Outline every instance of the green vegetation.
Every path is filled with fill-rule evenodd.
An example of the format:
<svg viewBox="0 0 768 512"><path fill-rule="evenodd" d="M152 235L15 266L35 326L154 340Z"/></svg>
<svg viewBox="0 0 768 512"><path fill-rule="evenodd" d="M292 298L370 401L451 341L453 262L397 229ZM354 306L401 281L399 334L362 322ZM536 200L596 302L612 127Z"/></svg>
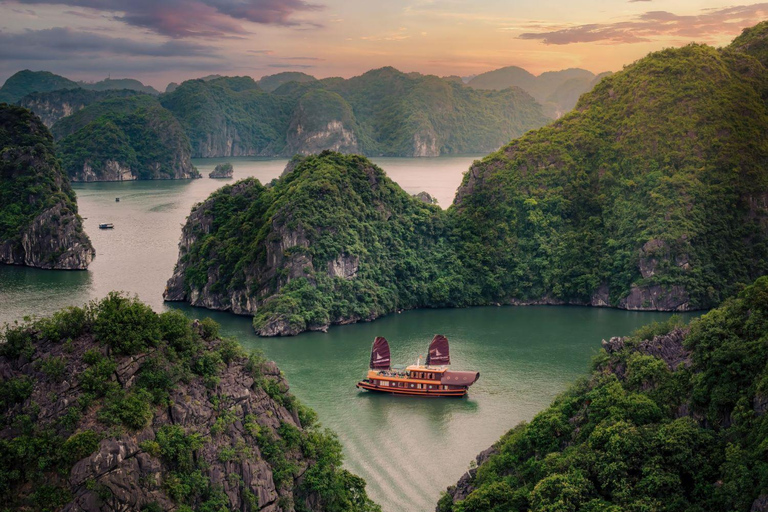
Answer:
<svg viewBox="0 0 768 512"><path fill-rule="evenodd" d="M202 79L186 81L172 92L161 96L160 101L163 106L172 112L181 124L191 143L193 155L197 157L232 156L267 153L271 151L270 147L283 139L289 116L288 105L282 98L264 93L250 77L224 77L207 81ZM270 153L276 155L282 147Z"/></svg>
<svg viewBox="0 0 768 512"><path fill-rule="evenodd" d="M768 270L767 210L763 199L768 192L768 107L765 101L768 70L753 57L733 48L716 49L698 44L654 53L612 76L604 77L592 92L583 96L575 113L520 138L471 166L449 210L418 204L365 158L325 152L318 156L293 158L282 177L266 187L251 179L218 191L192 213L184 234L193 242L183 249L166 298L172 300L196 299L196 305L216 304L222 309L254 314L254 327L263 335L288 334L377 317L400 309L504 303L560 303L606 305L630 309L682 310L711 307ZM376 96L383 83L394 94L405 95L412 78L387 68L345 81L337 79L307 84L286 84L277 91L286 96L324 91L319 85L332 83L340 95ZM761 26L746 32L752 49ZM368 104L370 118L383 114Z"/></svg>
<svg viewBox="0 0 768 512"><path fill-rule="evenodd" d="M291 397L278 369L258 354L246 355L235 340L215 340L219 326L209 319L192 322L176 310L158 315L139 301L114 292L101 301L61 311L51 317L5 327L0 334L0 363L4 369L0 390L0 510L57 510L77 499L87 499L119 508L130 508L137 503L145 510L155 510L159 501L186 511L258 510L258 494L272 492L285 503L294 502L298 511L310 502L327 511L372 512L379 510L365 495L365 482L341 468L341 447L335 436L315 423L314 414ZM109 459L115 470L104 473L98 463L74 465L101 450L105 460L104 450L126 453L137 449L143 466L122 470L123 459ZM234 503L217 476L224 472L237 497ZM65 375L69 385L60 387L58 377ZM253 463L260 463L258 474L251 473ZM169 413L187 418L186 422L169 417ZM148 469L148 458L158 459ZM273 413L282 419L276 426ZM132 489L128 496L121 489Z"/></svg>
<svg viewBox="0 0 768 512"><path fill-rule="evenodd" d="M0 245L9 256L0 257L0 261L7 263L33 263L37 266L55 267L60 266L59 258L74 244L80 245L85 251L92 251L90 242L82 229L82 221L77 214L76 197L54 154L54 145L50 132L31 112L23 108L0 104L0 111L0 189ZM45 229L71 232L71 241L59 237L59 232L31 233L34 221L43 214L55 211L55 216L45 222ZM28 254L22 243L22 239L26 234L30 245L35 244L38 238L48 239L43 245L48 247L55 246L57 250L44 254Z"/></svg>
<svg viewBox="0 0 768 512"><path fill-rule="evenodd" d="M545 113L551 117L556 118L571 110L575 106L578 99L582 94L591 90L603 74L596 76L589 71L577 68L571 68L566 70L545 72L538 76L533 75L524 69L514 66L510 66L480 74L470 80L467 85L473 88L485 90L501 90L511 87L518 87L532 96L543 106Z"/></svg>
<svg viewBox="0 0 768 512"><path fill-rule="evenodd" d="M184 233L197 239L180 259L176 272L183 282L177 292L185 297L193 289L221 296L224 303L232 294L257 293L266 298L254 318L254 326L261 332L293 333L320 328L345 319L370 319L398 309L432 306L463 304L459 277L450 272L458 272L456 259L446 239L445 217L438 207L423 202L405 193L364 157L325 152L320 155L300 159L293 170L267 188L251 178L220 189L194 211ZM197 226L210 223L204 234Z"/></svg>
<svg viewBox="0 0 768 512"><path fill-rule="evenodd" d="M381 68L348 80L338 79L288 81L269 94L248 77L234 77L188 81L159 99L179 119L191 141L194 156L220 156L292 154L300 149L289 143L298 120L307 120L313 129L324 130L330 121L341 121L347 131L354 133L357 139L356 151L371 155L434 155L492 151L509 140L547 122L538 105L526 94L519 90L495 91L478 91L437 77L402 73L392 68Z"/></svg>
<svg viewBox="0 0 768 512"><path fill-rule="evenodd" d="M0 89L0 103L15 103L28 94L36 92L46 92L63 89L71 89L78 88L78 84L64 77L45 71L34 72L29 70L22 70L9 77Z"/></svg>
<svg viewBox="0 0 768 512"><path fill-rule="evenodd" d="M128 78L120 79L114 79L108 78L100 81L91 83L83 82L78 82L77 85L83 89L95 91L120 90L129 90L152 95L158 95L161 93L150 86L145 85L137 80Z"/></svg>
<svg viewBox="0 0 768 512"><path fill-rule="evenodd" d="M79 181L121 180L125 171L137 179L189 178L200 176L191 163L189 142L172 114L158 104L157 100L147 95L136 95L125 98L110 98L96 102L59 121L53 126L52 131L60 141L58 147L63 167L72 178Z"/></svg>
<svg viewBox="0 0 768 512"><path fill-rule="evenodd" d="M579 101L576 111L549 126L530 133L476 163L465 177L452 211L463 262L476 278L468 291L476 302L537 301L610 304L633 309L679 309L712 307L743 284L768 271L768 248L765 230L766 209L758 199L768 191L768 176L763 165L768 154L768 111L765 100L766 69L752 57L728 48L720 50L698 44L654 53L602 81Z"/></svg>
<svg viewBox="0 0 768 512"><path fill-rule="evenodd" d="M128 98L140 94L135 91L123 89L117 90L93 91L80 88L60 89L55 91L30 93L19 100L19 105L31 110L40 117L46 126L52 127L58 120L91 104L103 100L113 98Z"/></svg>
<svg viewBox="0 0 768 512"><path fill-rule="evenodd" d="M45 93L53 91L64 92L64 90L96 91L119 90L130 90L138 92L156 95L160 93L153 88L133 79L107 79L94 83L76 82L59 75L46 71L38 71L22 70L9 77L0 89L0 103L16 103L26 96L33 93Z"/></svg>
<svg viewBox="0 0 768 512"><path fill-rule="evenodd" d="M317 80L315 77L302 72L282 72L272 75L264 76L259 79L257 83L261 89L267 92L272 92L284 84L292 82L313 82Z"/></svg>
<svg viewBox="0 0 768 512"><path fill-rule="evenodd" d="M232 164L229 162L224 162L226 163L217 164L214 169L214 170L209 173L209 178L232 178L234 170Z"/></svg>
<svg viewBox="0 0 768 512"><path fill-rule="evenodd" d="M672 366L651 352L656 347L675 342L657 340L645 345L640 340L680 326L660 324L624 340L624 348L598 355L592 376L572 387L529 423L516 426L494 446L494 454L480 465L470 483L474 491L455 504L447 493L437 507L441 512L524 511L711 511L749 511L754 501L768 489L768 464L765 441L768 431L768 386L768 277L764 277L692 324L683 344L689 355L678 365Z"/></svg>

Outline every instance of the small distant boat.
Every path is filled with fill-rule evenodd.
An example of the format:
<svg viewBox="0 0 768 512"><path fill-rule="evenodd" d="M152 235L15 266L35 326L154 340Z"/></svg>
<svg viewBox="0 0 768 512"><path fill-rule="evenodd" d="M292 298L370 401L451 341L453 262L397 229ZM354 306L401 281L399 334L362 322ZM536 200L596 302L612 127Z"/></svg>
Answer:
<svg viewBox="0 0 768 512"><path fill-rule="evenodd" d="M99 229L113 229L114 227L115 226L111 223L102 223L100 224L99 225Z"/></svg>
<svg viewBox="0 0 768 512"><path fill-rule="evenodd" d="M386 339L382 337L375 338L372 348L370 365L367 378L357 383L356 387L360 389L403 395L439 397L462 397L466 395L470 386L479 379L479 371L453 371L448 369L450 362L448 339L442 335L435 335L430 345L425 365L421 365L421 357L419 357L416 364L405 367L391 366L391 361L389 345Z"/></svg>
<svg viewBox="0 0 768 512"><path fill-rule="evenodd" d="M115 202L120 202L120 198L118 197L116 197L115 200Z"/></svg>

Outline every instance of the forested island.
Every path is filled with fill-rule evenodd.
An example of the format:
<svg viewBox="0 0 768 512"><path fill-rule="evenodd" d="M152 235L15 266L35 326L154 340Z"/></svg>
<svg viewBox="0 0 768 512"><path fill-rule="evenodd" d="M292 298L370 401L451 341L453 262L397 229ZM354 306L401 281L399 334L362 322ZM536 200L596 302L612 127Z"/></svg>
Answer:
<svg viewBox="0 0 768 512"><path fill-rule="evenodd" d="M140 179L180 179L199 178L200 174L191 162L191 152L189 142L179 123L170 112L162 107L154 97L146 95L135 95L127 97L108 97L88 105L69 116L62 118L53 125L52 131L57 140L57 148L63 167L73 181L118 181Z"/></svg>
<svg viewBox="0 0 768 512"><path fill-rule="evenodd" d="M0 191L0 263L52 269L86 269L96 253L83 229L82 220L78 214L75 194L55 155L53 139L49 131L37 117L28 110L2 103L0 107Z"/></svg>
<svg viewBox="0 0 768 512"><path fill-rule="evenodd" d="M768 277L763 277L687 327L674 320L644 327L631 336L603 341L603 349L594 361L592 373L575 384L529 422L518 425L476 458L476 465L440 499L436 512L547 511L632 511L639 510L684 511L732 510L757 512L768 510L768 463L765 457L765 441L768 435L768 295Z"/></svg>
<svg viewBox="0 0 768 512"><path fill-rule="evenodd" d="M381 510L366 497L364 481L341 468L341 446L333 433L320 427L313 411L298 403L276 365L257 354L246 354L235 340L219 338L217 324L209 319L194 322L178 311L157 314L140 301L115 293L81 308L71 307L44 319L4 328L0 336L0 488L4 510L67 510L218 511L222 510L374 512Z"/></svg>
<svg viewBox="0 0 768 512"><path fill-rule="evenodd" d="M260 78L211 76L170 85L164 95L134 80L106 80L89 85L47 72L20 71L8 79L0 92L0 96L35 111L50 128L58 140L73 133L73 125L83 132L61 147L67 155L66 170L75 181L97 181L193 177L186 153L192 157L279 156L316 153L326 149L372 156L433 156L468 153L486 153L570 110L579 94L591 88L600 78L585 70L567 70L534 76L522 70L513 76L504 75L486 87L482 74L468 84L448 78L402 72L389 67L369 71L358 77L317 79L302 72L286 72ZM162 126L146 133L131 133L114 122L140 105L154 107L140 120ZM158 154L142 157L147 142L160 137L154 144L173 157L173 165L158 160ZM562 88L571 93L565 102L549 97ZM99 140L99 144L86 144L89 139ZM91 124L87 126L81 121L86 116ZM89 114L78 114L81 109L90 110ZM73 157L75 143L81 147ZM139 120L126 120L135 126Z"/></svg>
<svg viewBox="0 0 768 512"><path fill-rule="evenodd" d="M165 293L166 300L186 300L194 305L254 315L254 326L261 335L290 334L378 317L401 309L496 304L578 304L638 310L681 311L710 308L768 270L767 207L768 108L765 101L768 72L758 46L745 40L765 41L766 23L740 35L729 48L718 49L696 44L654 53L604 80L580 100L575 111L549 126L529 133L472 165L447 212L409 196L366 158L329 152L292 161L281 179L266 186L250 179L219 190L192 212L184 228L177 267Z"/></svg>

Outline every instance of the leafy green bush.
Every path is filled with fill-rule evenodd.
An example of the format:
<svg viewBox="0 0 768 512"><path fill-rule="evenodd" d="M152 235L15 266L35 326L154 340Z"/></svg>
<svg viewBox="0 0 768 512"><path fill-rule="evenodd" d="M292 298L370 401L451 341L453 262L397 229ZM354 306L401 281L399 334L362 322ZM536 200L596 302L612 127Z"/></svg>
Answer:
<svg viewBox="0 0 768 512"><path fill-rule="evenodd" d="M175 310L170 310L159 315L159 321L160 331L162 339L166 341L176 350L180 352L187 352L191 353L200 349L199 337L193 330L190 321L182 312Z"/></svg>
<svg viewBox="0 0 768 512"><path fill-rule="evenodd" d="M71 435L62 446L63 459L68 465L72 465L76 462L92 454L98 448L100 440L100 436L92 430L84 430Z"/></svg>
<svg viewBox="0 0 768 512"><path fill-rule="evenodd" d="M173 468L180 471L191 471L194 466L193 452L199 449L203 446L203 440L199 433L187 433L181 426L175 425L164 425L157 431L156 440L160 448L160 453L163 459Z"/></svg>
<svg viewBox="0 0 768 512"><path fill-rule="evenodd" d="M160 323L157 314L148 306L135 298L127 298L116 292L110 292L110 294L98 304L96 315L93 325L93 331L97 340L106 344L119 354L137 354L157 345L161 337Z"/></svg>

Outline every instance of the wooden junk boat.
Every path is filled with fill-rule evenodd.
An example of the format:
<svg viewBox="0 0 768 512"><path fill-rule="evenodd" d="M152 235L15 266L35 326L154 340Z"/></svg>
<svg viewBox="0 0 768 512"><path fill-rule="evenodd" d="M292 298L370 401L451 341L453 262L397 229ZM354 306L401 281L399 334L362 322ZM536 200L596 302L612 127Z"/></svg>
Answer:
<svg viewBox="0 0 768 512"><path fill-rule="evenodd" d="M431 342L425 365L421 365L421 358L417 359L417 364L403 368L391 367L390 349L387 340L382 337L376 337L372 347L370 367L366 378L355 385L361 389L403 395L439 397L462 397L466 395L469 387L479 379L479 371L449 371L450 360L448 340L444 335L436 335Z"/></svg>

